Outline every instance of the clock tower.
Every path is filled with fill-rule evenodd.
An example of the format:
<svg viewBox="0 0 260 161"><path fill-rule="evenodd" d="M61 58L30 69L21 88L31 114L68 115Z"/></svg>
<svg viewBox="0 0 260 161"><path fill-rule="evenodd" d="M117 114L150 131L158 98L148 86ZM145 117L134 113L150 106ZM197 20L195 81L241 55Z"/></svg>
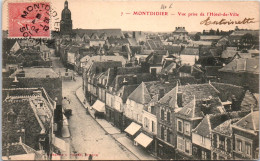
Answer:
<svg viewBox="0 0 260 161"><path fill-rule="evenodd" d="M70 35L72 32L72 26L71 13L69 9L68 8L68 1L66 0L64 4L64 9L62 11L60 25L60 33L63 35Z"/></svg>

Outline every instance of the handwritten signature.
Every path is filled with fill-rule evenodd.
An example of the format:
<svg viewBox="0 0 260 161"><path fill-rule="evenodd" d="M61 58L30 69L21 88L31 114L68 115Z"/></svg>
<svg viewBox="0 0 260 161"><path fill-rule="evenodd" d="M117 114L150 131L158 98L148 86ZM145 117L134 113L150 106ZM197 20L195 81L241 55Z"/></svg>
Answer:
<svg viewBox="0 0 260 161"><path fill-rule="evenodd" d="M241 24L245 24L256 23L255 18L245 18L242 20L235 21L230 19L231 20L223 19L219 20L221 21L212 21L209 16L208 18L200 22L201 25L207 25L205 26L212 25L226 25Z"/></svg>

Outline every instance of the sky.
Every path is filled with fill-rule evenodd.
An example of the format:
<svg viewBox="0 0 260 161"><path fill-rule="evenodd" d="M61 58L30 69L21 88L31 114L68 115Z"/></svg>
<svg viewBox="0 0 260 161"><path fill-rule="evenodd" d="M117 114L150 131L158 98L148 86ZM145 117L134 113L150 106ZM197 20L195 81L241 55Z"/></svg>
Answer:
<svg viewBox="0 0 260 161"><path fill-rule="evenodd" d="M200 13L208 14L206 12L221 13L238 13L240 16L214 16L209 19L219 21L223 18L237 21L246 18L253 18L257 23L238 25L239 28L255 29L259 29L259 2L226 2L222 1L218 2L207 2L203 1L199 2L185 1L170 1L166 2L160 1L106 1L73 0L72 0L68 0L69 5L68 5L72 15L73 28L92 29L120 28L124 31L143 31L166 32L171 32L175 30L175 27L184 27L189 32L206 30L219 28L221 30L233 30L236 25L210 25L206 26L199 23L204 20L209 16L200 16ZM4 30L8 29L8 3L14 2L18 0L6 0L3 5L3 12L2 27ZM60 19L65 0L55 0L51 1L52 10L56 10ZM137 15L133 15L135 11L140 12L168 12L167 16ZM192 16L188 17L189 13L199 14L196 16ZM179 16L179 12L186 13L186 16ZM167 7L162 10L162 5Z"/></svg>

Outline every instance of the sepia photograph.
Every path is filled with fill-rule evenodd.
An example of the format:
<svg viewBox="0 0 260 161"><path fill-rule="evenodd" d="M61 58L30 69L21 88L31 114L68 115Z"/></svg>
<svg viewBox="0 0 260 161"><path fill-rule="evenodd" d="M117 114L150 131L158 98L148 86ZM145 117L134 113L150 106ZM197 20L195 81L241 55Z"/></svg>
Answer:
<svg viewBox="0 0 260 161"><path fill-rule="evenodd" d="M2 0L1 44L2 64L1 138L2 160L259 160L259 25L260 2L256 1L199 1L117 0Z"/></svg>

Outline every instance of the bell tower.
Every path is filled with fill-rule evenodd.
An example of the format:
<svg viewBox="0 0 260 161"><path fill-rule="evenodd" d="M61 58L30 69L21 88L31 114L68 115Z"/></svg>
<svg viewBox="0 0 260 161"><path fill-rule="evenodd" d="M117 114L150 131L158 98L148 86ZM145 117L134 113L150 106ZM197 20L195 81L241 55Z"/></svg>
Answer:
<svg viewBox="0 0 260 161"><path fill-rule="evenodd" d="M64 9L62 11L60 25L60 33L63 35L70 35L72 32L72 27L71 12L68 8L68 1L66 0L64 4Z"/></svg>

